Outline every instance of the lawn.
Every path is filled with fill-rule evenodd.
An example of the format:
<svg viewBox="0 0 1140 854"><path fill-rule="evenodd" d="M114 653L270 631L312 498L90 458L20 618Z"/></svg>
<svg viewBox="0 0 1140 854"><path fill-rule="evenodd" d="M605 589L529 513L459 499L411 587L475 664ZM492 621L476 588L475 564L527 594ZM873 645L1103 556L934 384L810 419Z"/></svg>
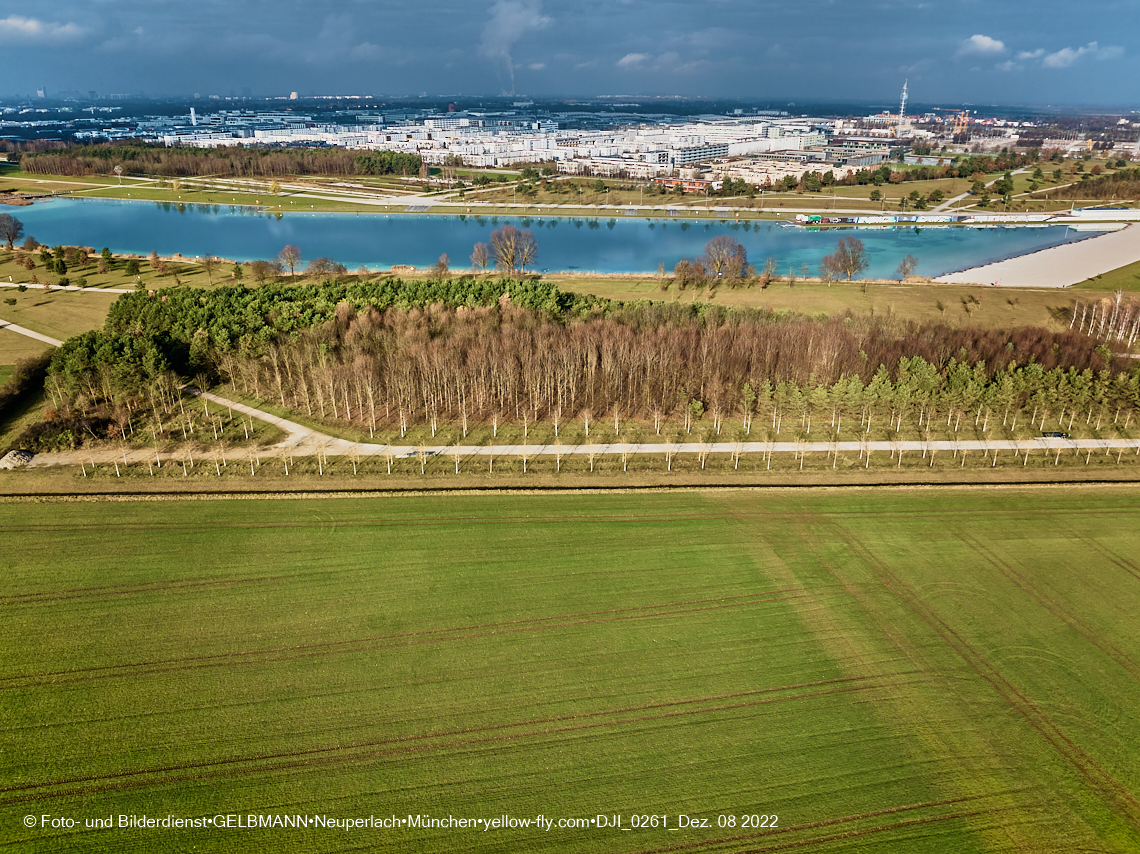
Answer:
<svg viewBox="0 0 1140 854"><path fill-rule="evenodd" d="M1140 291L1140 261L1117 269L1116 269L1074 285L1075 288L1083 290L1096 290L1114 292L1118 290L1126 292L1133 292Z"/></svg>
<svg viewBox="0 0 1140 854"><path fill-rule="evenodd" d="M1137 501L1132 489L1074 488L1063 490L733 491L662 494L484 496L2 505L0 522L21 547L0 557L5 576L0 741L7 759L0 794L5 837L15 848L234 851L765 851L804 846L826 851L1134 851L1140 843L1140 783L1131 711L1140 703L1140 654ZM325 829L96 829L87 820L150 817L317 815L333 818L584 819L584 827ZM40 827L43 815L76 821L72 829ZM649 815L664 816L668 828L632 828ZM682 814L709 826L679 826ZM753 814L770 826L744 827Z"/></svg>
<svg viewBox="0 0 1140 854"><path fill-rule="evenodd" d="M850 311L857 315L886 316L904 320L957 323L994 328L1021 326L1067 327L1068 319L1065 313L1075 300L1073 294L1057 289L1007 289L955 286L936 284L837 282L829 286L823 282L797 280L790 286L786 277L773 281L768 287L718 288L711 295L706 289L678 291L672 284L664 293L656 276L591 277L568 274L544 275L561 289L621 300L711 301L717 304L830 316Z"/></svg>
<svg viewBox="0 0 1140 854"><path fill-rule="evenodd" d="M76 291L52 290L45 293L41 288L30 288L22 293L12 288L1 288L0 295L4 300L15 299L16 305L0 304L0 319L25 327L31 330L60 340L64 340L89 330L101 328L111 304L118 298L118 294L89 291ZM26 339L31 344L40 345L37 341ZM6 361L0 355L0 362Z"/></svg>
<svg viewBox="0 0 1140 854"><path fill-rule="evenodd" d="M37 355L49 349L49 345L0 327L0 367L0 371L9 371L2 376L9 376L14 365L21 359ZM0 305L0 317L4 317L9 306Z"/></svg>

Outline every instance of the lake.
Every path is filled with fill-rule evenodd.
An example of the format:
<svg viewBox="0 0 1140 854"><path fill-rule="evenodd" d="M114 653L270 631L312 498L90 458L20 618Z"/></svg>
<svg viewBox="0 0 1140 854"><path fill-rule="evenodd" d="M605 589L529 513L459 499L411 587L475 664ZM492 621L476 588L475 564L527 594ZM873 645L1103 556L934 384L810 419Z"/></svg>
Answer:
<svg viewBox="0 0 1140 854"><path fill-rule="evenodd" d="M466 215L355 213L270 213L248 207L92 199L53 199L11 211L25 224L25 233L45 244L87 245L123 253L197 256L209 254L239 261L274 258L286 243L300 247L305 261L326 256L351 268L385 269L399 263L426 269L446 252L453 268L467 268L474 243L489 241L492 230L505 223L533 230L539 245L537 270L612 273L652 273L661 262L668 271L683 257L698 257L707 241L721 233L736 237L747 249L750 262L760 268L767 257L776 258L781 275L793 269L798 276L804 263L815 276L821 257L833 251L840 236L856 236L865 243L870 259L869 277L890 278L905 255L918 257L917 274L931 277L1036 251L1091 235L1064 226L973 228L951 226L885 227L815 230L768 221L646 219L631 217L572 218L547 215L528 217L478 217Z"/></svg>

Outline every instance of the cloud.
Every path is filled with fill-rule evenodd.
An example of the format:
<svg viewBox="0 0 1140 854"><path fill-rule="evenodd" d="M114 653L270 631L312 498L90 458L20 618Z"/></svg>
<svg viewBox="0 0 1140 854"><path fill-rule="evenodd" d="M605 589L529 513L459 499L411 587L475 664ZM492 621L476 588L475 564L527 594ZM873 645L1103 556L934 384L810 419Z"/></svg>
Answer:
<svg viewBox="0 0 1140 854"><path fill-rule="evenodd" d="M539 71L544 70L546 66L545 63L539 62L535 63L531 63L528 68L533 71Z"/></svg>
<svg viewBox="0 0 1140 854"><path fill-rule="evenodd" d="M1042 62L1042 66L1050 68L1067 68L1083 57L1088 56L1101 60L1106 60L1118 58L1124 54L1123 48L1116 46L1099 47L1098 42L1094 41L1075 49L1067 47L1045 56Z"/></svg>
<svg viewBox="0 0 1140 854"><path fill-rule="evenodd" d="M1006 62L995 65L996 69L1004 72L1008 72L1022 68L1018 65L1017 65L1011 60L1007 60Z"/></svg>
<svg viewBox="0 0 1140 854"><path fill-rule="evenodd" d="M1020 60L1036 59L1042 57L1046 52L1044 48L1039 48L1032 51L1022 51L1017 54L1017 58Z"/></svg>
<svg viewBox="0 0 1140 854"><path fill-rule="evenodd" d="M1006 50L1005 44L1001 41L982 34L975 34L961 43L958 51L959 55L975 54L986 55L1000 54Z"/></svg>
<svg viewBox="0 0 1140 854"><path fill-rule="evenodd" d="M357 60L372 61L380 59L383 54L382 49L376 44L369 42L363 42L353 47L350 52L350 58Z"/></svg>
<svg viewBox="0 0 1140 854"><path fill-rule="evenodd" d="M47 22L36 19L13 15L0 20L0 42L59 42L78 38L86 32L84 28L72 22L61 24L54 22Z"/></svg>
<svg viewBox="0 0 1140 854"><path fill-rule="evenodd" d="M490 16L483 28L479 52L497 62L500 71L504 68L509 73L510 93L514 93L514 61L512 55L513 46L528 33L544 29L550 25L551 19L541 14L541 0L497 0L489 11Z"/></svg>
<svg viewBox="0 0 1140 854"><path fill-rule="evenodd" d="M623 57L617 62L617 66L621 68L637 68L647 60L650 56L640 53L629 53Z"/></svg>

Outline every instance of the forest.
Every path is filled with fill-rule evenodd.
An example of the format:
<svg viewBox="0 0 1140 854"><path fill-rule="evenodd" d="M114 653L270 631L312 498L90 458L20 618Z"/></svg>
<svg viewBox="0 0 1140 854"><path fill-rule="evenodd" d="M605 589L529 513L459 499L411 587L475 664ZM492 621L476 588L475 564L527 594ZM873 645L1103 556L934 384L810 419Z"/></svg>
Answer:
<svg viewBox="0 0 1140 854"><path fill-rule="evenodd" d="M1028 328L1000 331L845 316L823 319L689 303L623 303L563 293L545 282L467 277L433 282L381 281L300 286L228 287L209 292L180 288L123 295L113 306L103 329L71 339L53 355L45 386L60 414L105 406L169 407L181 376L229 383L259 398L311 416L369 428L410 424L467 423L507 417L529 421L600 417L612 412L659 425L666 417L707 418L717 431L725 418L824 410L843 412L1000 409L1128 408L1140 407L1140 372L1114 359L1106 346L1087 334Z"/></svg>
<svg viewBox="0 0 1140 854"><path fill-rule="evenodd" d="M1055 194L1057 198L1092 199L1109 201L1116 200L1128 200L1140 198L1140 168L1123 168L1111 174L1094 177L1082 176L1087 178L1062 189Z"/></svg>
<svg viewBox="0 0 1140 854"><path fill-rule="evenodd" d="M387 151L364 155L344 149L290 149L236 146L207 149L184 147L168 148L158 144L135 143L123 144L97 144L56 148L37 146L31 151L18 152L22 170L32 174L49 174L79 177L110 174L115 166L121 166L126 175L156 175L166 177L285 177L293 175L329 175L333 176L398 174L415 176L420 172L421 158L415 154Z"/></svg>

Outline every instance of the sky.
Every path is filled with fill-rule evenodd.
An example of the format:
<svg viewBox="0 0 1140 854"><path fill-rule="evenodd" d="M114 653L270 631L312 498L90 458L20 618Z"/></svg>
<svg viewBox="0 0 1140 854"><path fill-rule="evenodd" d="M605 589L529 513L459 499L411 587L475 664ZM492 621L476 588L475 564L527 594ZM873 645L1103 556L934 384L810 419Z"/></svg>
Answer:
<svg viewBox="0 0 1140 854"><path fill-rule="evenodd" d="M333 0L40 0L0 0L0 96L68 91L184 96L252 92L254 96L340 94L453 96L468 103L479 96L592 97L601 95L714 97L777 105L785 101L896 101L906 79L913 103L1140 106L1140 1L1092 0L1079 4L1057 0L957 0L953 3L904 0L521 0Z"/></svg>

